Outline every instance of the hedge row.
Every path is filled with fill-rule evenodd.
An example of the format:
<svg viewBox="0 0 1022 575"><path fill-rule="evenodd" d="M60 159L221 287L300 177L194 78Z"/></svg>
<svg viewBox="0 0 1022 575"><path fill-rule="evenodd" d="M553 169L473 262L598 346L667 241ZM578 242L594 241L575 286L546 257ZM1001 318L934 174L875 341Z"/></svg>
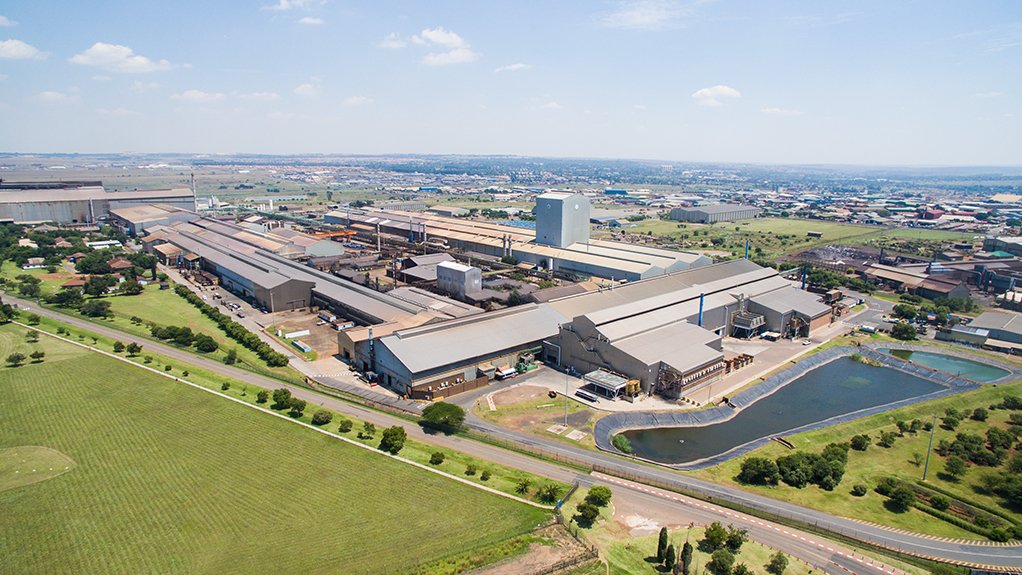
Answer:
<svg viewBox="0 0 1022 575"><path fill-rule="evenodd" d="M198 296L186 287L182 285L176 285L175 292L196 307L205 315L217 323L220 328L228 336L256 354L271 367L281 367L288 364L289 358L285 355L275 351L255 334L220 311L215 307L206 303Z"/></svg>
<svg viewBox="0 0 1022 575"><path fill-rule="evenodd" d="M930 484L922 485L922 481L917 481L917 485L936 492L980 510L984 511L990 514L998 517L1016 526L1022 526L1018 520L1007 514L1002 510L976 501L964 499L959 495L939 486Z"/></svg>

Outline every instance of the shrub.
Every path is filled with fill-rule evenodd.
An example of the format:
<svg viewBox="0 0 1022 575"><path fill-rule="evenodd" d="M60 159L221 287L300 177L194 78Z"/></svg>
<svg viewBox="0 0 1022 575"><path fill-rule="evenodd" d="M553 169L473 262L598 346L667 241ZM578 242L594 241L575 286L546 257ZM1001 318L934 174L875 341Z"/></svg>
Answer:
<svg viewBox="0 0 1022 575"><path fill-rule="evenodd" d="M429 463L433 465L439 465L443 463L445 459L445 454L442 452L433 452L430 457ZM521 493L521 491L518 492Z"/></svg>
<svg viewBox="0 0 1022 575"><path fill-rule="evenodd" d="M897 436L894 432L882 431L880 434L880 439L877 445L887 448L891 448L894 444L896 440Z"/></svg>
<svg viewBox="0 0 1022 575"><path fill-rule="evenodd" d="M524 477L519 479L516 485L515 491L519 494L526 494L531 486L531 481L528 477Z"/></svg>
<svg viewBox="0 0 1022 575"><path fill-rule="evenodd" d="M771 575L782 575L788 565L788 560L786 555L779 551L771 556L769 563L765 566L765 570Z"/></svg>
<svg viewBox="0 0 1022 575"><path fill-rule="evenodd" d="M480 475L480 480L484 481L488 481L491 477L491 473L489 469L484 469Z"/></svg>
<svg viewBox="0 0 1022 575"><path fill-rule="evenodd" d="M182 373L183 378L184 377L188 377L189 376L189 372L188 370L184 370Z"/></svg>
<svg viewBox="0 0 1022 575"><path fill-rule="evenodd" d="M629 454L632 453L633 449L630 442L628 438L621 434L618 434L613 437L612 442L613 446L617 449L623 453Z"/></svg>
<svg viewBox="0 0 1022 575"><path fill-rule="evenodd" d="M329 424L333 418L333 414L329 411L321 409L316 411L312 416L311 423L318 426Z"/></svg>
<svg viewBox="0 0 1022 575"><path fill-rule="evenodd" d="M272 394L274 402L270 407L277 410L282 410L288 408L291 402L291 391L285 388L278 388L273 391Z"/></svg>
<svg viewBox="0 0 1022 575"><path fill-rule="evenodd" d="M119 341L115 341L113 345L113 352L116 353L120 353L124 351L125 349L125 344Z"/></svg>
<svg viewBox="0 0 1022 575"><path fill-rule="evenodd" d="M143 360L145 364L149 364L153 362L153 358L154 357L146 355Z"/></svg>
<svg viewBox="0 0 1022 575"><path fill-rule="evenodd" d="M934 508L940 511L945 511L949 508L951 504L950 500L946 497L942 495L933 495L930 500L930 505Z"/></svg>
<svg viewBox="0 0 1022 575"><path fill-rule="evenodd" d="M353 421L346 419L342 419L339 424L338 431L341 433L347 433L351 431L353 427Z"/></svg>
<svg viewBox="0 0 1022 575"><path fill-rule="evenodd" d="M742 462L740 471L737 478L739 482L748 484L771 485L776 485L780 479L780 474L777 463L769 459L760 457L749 457Z"/></svg>
<svg viewBox="0 0 1022 575"><path fill-rule="evenodd" d="M469 476L474 476L477 472L477 467L473 464L468 464L465 471L465 474Z"/></svg>
<svg viewBox="0 0 1022 575"><path fill-rule="evenodd" d="M395 425L387 428L383 431L379 448L382 450L396 455L403 447L407 438L406 430L401 425Z"/></svg>
<svg viewBox="0 0 1022 575"><path fill-rule="evenodd" d="M603 507L609 504L612 496L612 492L610 488L600 485L596 485L590 488L585 498L585 500L599 507Z"/></svg>
<svg viewBox="0 0 1022 575"><path fill-rule="evenodd" d="M972 419L976 421L986 421L988 417L988 411L984 408L980 407L974 409L970 417Z"/></svg>
<svg viewBox="0 0 1022 575"><path fill-rule="evenodd" d="M289 415L294 418L298 418L302 416L305 409L307 405L306 401L298 399L292 399L290 405Z"/></svg>
<svg viewBox="0 0 1022 575"><path fill-rule="evenodd" d="M581 528L589 528L595 523L599 516L599 509L594 504L584 501L577 506L577 512L572 518Z"/></svg>
<svg viewBox="0 0 1022 575"><path fill-rule="evenodd" d="M711 561L707 564L707 568L715 575L730 575L735 561L734 555L726 549L718 549L711 554Z"/></svg>
<svg viewBox="0 0 1022 575"><path fill-rule="evenodd" d="M908 486L900 485L890 492L888 504L890 509L897 513L903 513L909 510L916 501L916 497L913 491Z"/></svg>
<svg viewBox="0 0 1022 575"><path fill-rule="evenodd" d="M221 390L224 391L225 391L229 390L231 386L230 382L224 382L221 386Z"/></svg>
<svg viewBox="0 0 1022 575"><path fill-rule="evenodd" d="M554 484L546 484L538 489L537 494L540 501L548 504L557 502L560 495L560 487Z"/></svg>
<svg viewBox="0 0 1022 575"><path fill-rule="evenodd" d="M172 370L172 366L168 364L164 368L165 371L168 372Z"/></svg>
<svg viewBox="0 0 1022 575"><path fill-rule="evenodd" d="M265 390L262 390L257 393L257 403L262 404L267 402L269 397L269 392Z"/></svg>
<svg viewBox="0 0 1022 575"><path fill-rule="evenodd" d="M852 436L850 443L850 447L857 451L865 451L872 441L869 435L863 434Z"/></svg>
<svg viewBox="0 0 1022 575"><path fill-rule="evenodd" d="M852 496L861 497L867 495L868 490L867 486L863 484L857 484L852 487L851 492Z"/></svg>

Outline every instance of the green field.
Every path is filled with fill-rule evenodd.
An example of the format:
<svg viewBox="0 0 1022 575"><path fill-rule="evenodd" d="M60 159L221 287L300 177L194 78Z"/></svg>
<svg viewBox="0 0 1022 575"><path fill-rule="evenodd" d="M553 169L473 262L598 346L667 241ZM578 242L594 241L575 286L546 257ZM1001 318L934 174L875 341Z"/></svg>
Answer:
<svg viewBox="0 0 1022 575"><path fill-rule="evenodd" d="M48 354L44 363L0 370L0 448L5 456L29 445L53 449L74 461L74 467L55 477L0 491L0 573L96 573L123 572L172 573L247 573L271 570L316 573L450 572L446 564L467 564L471 556L491 556L518 549L508 539L524 534L548 517L547 513L440 477L141 370L49 338L37 344L25 343L22 327L0 327L0 355L42 347ZM14 464L3 462L0 471Z"/></svg>
<svg viewBox="0 0 1022 575"><path fill-rule="evenodd" d="M678 244L674 247L689 249L716 249L730 251L735 255L741 255L748 239L754 256L771 257L790 254L823 245L884 246L905 251L924 251L943 242L973 241L974 235L955 232L910 228L888 228L804 219L760 218L708 225L682 223L654 218L641 221L632 226L626 226L623 231L627 233L652 234L669 238ZM821 237L813 238L806 235L811 231L820 233Z"/></svg>
<svg viewBox="0 0 1022 575"><path fill-rule="evenodd" d="M814 486L797 489L782 483L774 487L742 485L735 481L743 458L733 460L714 467L694 472L698 476L718 483L741 487L750 491L843 516L937 536L976 539L984 537L939 520L915 508L905 513L893 513L883 506L886 498L872 491L863 497L852 497L849 492L853 484L862 483L873 489L879 478L889 476L912 482L921 479L923 467L914 462L915 453L925 456L929 439L928 432L907 433L897 438L891 449L876 445L879 431L896 431L895 421L919 419L925 422L932 421L933 415L941 416L948 406L964 411L997 403L1006 395L1022 393L1022 381L1003 385L991 386L813 431L787 437L799 450L819 452L830 442L847 442L854 434L870 434L873 441L865 452L850 450L843 480L835 490L829 492ZM1003 468L993 468L971 465L963 478L957 481L946 478L942 473L945 459L934 452L931 457L928 483L956 494L967 502L972 501L1010 511L996 495L986 493L981 487L980 477L985 474L1002 472ZM984 434L988 422L1005 429L1009 410L990 411L990 418L986 424L965 419L954 432L937 427L934 436L935 447L943 438L951 442L959 432ZM773 459L793 452L774 442L753 451L749 455ZM1022 520L1022 515L1015 514L1016 518Z"/></svg>
<svg viewBox="0 0 1022 575"><path fill-rule="evenodd" d="M112 317L105 319L88 318L71 310L55 308L59 311L84 319L101 323L139 337L151 338L149 326L132 323L131 318L136 317L162 325L184 326L212 337L221 347L215 352L204 355L221 360L231 348L237 350L239 367L294 383L302 383L305 379L292 367L271 368L254 353L228 337L215 322L201 313L198 309L176 294L173 289L161 290L157 284L146 285L144 293L133 296L108 296L103 298L111 304ZM41 292L45 295L57 290L72 274L61 273L59 279L54 279L44 269L30 270L20 270L8 261L0 264L0 275L9 281L24 272L42 279ZM12 295L16 295L16 290L10 289Z"/></svg>

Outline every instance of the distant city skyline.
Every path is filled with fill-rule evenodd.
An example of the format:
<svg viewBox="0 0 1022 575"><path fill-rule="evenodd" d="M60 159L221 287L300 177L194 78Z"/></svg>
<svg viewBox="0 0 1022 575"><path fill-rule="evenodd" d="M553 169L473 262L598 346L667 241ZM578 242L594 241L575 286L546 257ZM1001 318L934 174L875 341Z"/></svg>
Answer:
<svg viewBox="0 0 1022 575"><path fill-rule="evenodd" d="M774 164L943 165L1022 165L1022 3L1010 0L977 2L923 1L854 3L636 0L595 2L572 0L539 3L403 2L348 2L341 0L257 0L242 3L40 2L0 5L0 152L144 152L318 154L496 154Z"/></svg>

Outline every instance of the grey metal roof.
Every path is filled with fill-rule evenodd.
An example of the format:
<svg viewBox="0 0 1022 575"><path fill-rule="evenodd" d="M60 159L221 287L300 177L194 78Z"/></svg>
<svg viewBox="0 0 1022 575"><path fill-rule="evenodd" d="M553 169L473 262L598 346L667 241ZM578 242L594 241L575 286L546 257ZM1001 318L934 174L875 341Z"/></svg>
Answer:
<svg viewBox="0 0 1022 575"><path fill-rule="evenodd" d="M654 365L661 361L681 371L685 372L722 358L724 353L706 345L720 338L714 334L695 325L683 322L679 322L613 342L614 347L633 357L647 365Z"/></svg>
<svg viewBox="0 0 1022 575"><path fill-rule="evenodd" d="M1006 331L1011 333L1022 334L1022 315L1016 313L1004 311L987 311L982 313L970 322L968 326L976 329L997 330Z"/></svg>
<svg viewBox="0 0 1022 575"><path fill-rule="evenodd" d="M0 190L0 203L23 203L97 200L106 201L120 201L143 200L157 201L163 199L177 199L194 197L191 190L187 188L156 190L108 191L101 187L95 186L88 186L77 188L24 190Z"/></svg>
<svg viewBox="0 0 1022 575"><path fill-rule="evenodd" d="M831 307L818 301L818 296L792 287L785 287L761 294L750 298L752 302L771 310L782 314L793 311L811 318L816 318L831 312Z"/></svg>
<svg viewBox="0 0 1022 575"><path fill-rule="evenodd" d="M413 375L448 366L462 365L477 358L492 356L502 351L530 344L556 335L565 318L547 305L528 304L505 310L403 330L380 339L379 344L386 347Z"/></svg>
<svg viewBox="0 0 1022 575"><path fill-rule="evenodd" d="M682 207L677 209L686 211L701 212L709 214L726 213L737 211L752 210L760 211L760 208L751 205L731 204L712 204L710 205L703 205L692 207Z"/></svg>
<svg viewBox="0 0 1022 575"><path fill-rule="evenodd" d="M396 288L386 293L389 296L407 302L420 307L447 315L453 318L465 317L482 313L485 310L419 288L405 286Z"/></svg>

